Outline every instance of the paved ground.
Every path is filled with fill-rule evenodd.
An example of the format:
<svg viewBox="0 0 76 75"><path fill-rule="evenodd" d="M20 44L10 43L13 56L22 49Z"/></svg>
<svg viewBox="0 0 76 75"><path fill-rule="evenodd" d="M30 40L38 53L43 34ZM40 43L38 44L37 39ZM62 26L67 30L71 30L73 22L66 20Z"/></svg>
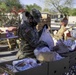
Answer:
<svg viewBox="0 0 76 75"><path fill-rule="evenodd" d="M60 27L60 22L55 22L55 20L51 20L51 29L54 30L58 30ZM76 29L76 24L74 23L68 23L67 27L65 28L69 28L71 26L75 26L72 28Z"/></svg>

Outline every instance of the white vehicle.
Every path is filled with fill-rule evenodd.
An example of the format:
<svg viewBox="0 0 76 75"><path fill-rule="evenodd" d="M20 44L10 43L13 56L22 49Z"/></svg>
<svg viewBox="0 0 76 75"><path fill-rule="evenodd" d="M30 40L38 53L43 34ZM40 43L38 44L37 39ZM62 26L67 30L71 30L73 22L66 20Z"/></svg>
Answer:
<svg viewBox="0 0 76 75"><path fill-rule="evenodd" d="M59 22L63 19L60 18L57 18L56 17L55 22Z"/></svg>

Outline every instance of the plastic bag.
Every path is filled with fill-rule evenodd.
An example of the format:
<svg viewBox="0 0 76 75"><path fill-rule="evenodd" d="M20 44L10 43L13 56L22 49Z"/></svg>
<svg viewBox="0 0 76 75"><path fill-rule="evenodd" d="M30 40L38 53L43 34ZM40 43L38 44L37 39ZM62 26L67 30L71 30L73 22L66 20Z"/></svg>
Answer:
<svg viewBox="0 0 76 75"><path fill-rule="evenodd" d="M62 40L58 40L57 43L57 45L56 45L59 49L56 51L59 53L64 53L69 52L69 47L65 45L63 41Z"/></svg>
<svg viewBox="0 0 76 75"><path fill-rule="evenodd" d="M40 48L36 48L34 51L34 55L36 56L40 54L42 52L50 52L50 49L47 47L44 47Z"/></svg>
<svg viewBox="0 0 76 75"><path fill-rule="evenodd" d="M14 61L13 60L13 65L16 69L18 71L23 71L29 69L38 65L35 59L29 58L25 58L25 59Z"/></svg>
<svg viewBox="0 0 76 75"><path fill-rule="evenodd" d="M68 47L69 47L69 50L72 51L75 49L76 45L75 46L75 41L70 39L66 40L65 39L63 43Z"/></svg>
<svg viewBox="0 0 76 75"><path fill-rule="evenodd" d="M72 30L71 32L71 36L75 38L76 38L76 30Z"/></svg>
<svg viewBox="0 0 76 75"><path fill-rule="evenodd" d="M47 43L50 49L51 51L54 46L54 43L52 38L48 29L47 30L45 26L42 33L42 34L39 40L39 41L43 41Z"/></svg>

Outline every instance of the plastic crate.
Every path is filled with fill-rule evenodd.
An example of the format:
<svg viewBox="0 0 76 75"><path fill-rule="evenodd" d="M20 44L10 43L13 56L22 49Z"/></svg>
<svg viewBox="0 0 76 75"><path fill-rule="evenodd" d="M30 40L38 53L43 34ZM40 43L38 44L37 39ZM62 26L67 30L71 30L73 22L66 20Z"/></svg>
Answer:
<svg viewBox="0 0 76 75"><path fill-rule="evenodd" d="M69 70L69 57L65 57L67 58L64 58L60 60L54 61L49 63L49 74L47 75L62 75Z"/></svg>
<svg viewBox="0 0 76 75"><path fill-rule="evenodd" d="M40 66L35 67L21 72L15 73L15 75L47 75L47 63L45 63Z"/></svg>
<svg viewBox="0 0 76 75"><path fill-rule="evenodd" d="M62 55L62 56L67 57L69 57L69 67L71 67L75 65L76 63L76 51L72 51L74 52L70 52L63 54Z"/></svg>
<svg viewBox="0 0 76 75"><path fill-rule="evenodd" d="M48 68L48 63L43 63L42 65L34 67L34 68L27 69L27 70L14 73L14 75L47 75L48 73L47 74L48 70L47 66ZM5 64L11 64L11 61L8 62L0 63L0 67L1 66L5 67Z"/></svg>

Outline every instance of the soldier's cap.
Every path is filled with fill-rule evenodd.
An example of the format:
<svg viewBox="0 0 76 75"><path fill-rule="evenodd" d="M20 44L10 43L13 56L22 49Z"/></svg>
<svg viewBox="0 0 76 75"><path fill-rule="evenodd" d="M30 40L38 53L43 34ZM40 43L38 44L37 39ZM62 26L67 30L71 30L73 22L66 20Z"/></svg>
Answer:
<svg viewBox="0 0 76 75"><path fill-rule="evenodd" d="M42 17L40 11L36 9L32 9L31 13L37 23L40 22L40 21Z"/></svg>

